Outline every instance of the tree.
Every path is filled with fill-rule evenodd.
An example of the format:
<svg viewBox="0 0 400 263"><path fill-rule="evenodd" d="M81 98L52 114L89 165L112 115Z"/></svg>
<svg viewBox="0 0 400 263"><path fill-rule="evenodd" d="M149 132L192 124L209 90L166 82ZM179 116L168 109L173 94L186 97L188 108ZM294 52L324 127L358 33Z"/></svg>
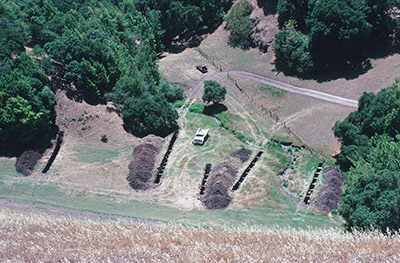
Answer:
<svg viewBox="0 0 400 263"><path fill-rule="evenodd" d="M310 12L306 20L306 24L309 29L310 48L312 53L318 61L320 66L337 67L345 65L348 62L353 62L358 60L362 57L366 40L369 38L372 26L366 20L366 16L362 11L353 9L346 1L340 0L316 0L309 3Z"/></svg>
<svg viewBox="0 0 400 263"><path fill-rule="evenodd" d="M36 144L42 140L50 131L55 120L55 114L54 110L55 102L55 97L53 92L45 84L46 79L40 71L37 65L33 62L29 56L23 54L19 57L9 62L12 69L10 74L0 76L0 144L4 145L8 145L14 148Z"/></svg>
<svg viewBox="0 0 400 263"><path fill-rule="evenodd" d="M124 106L123 115L124 125L126 129L136 136L145 136L149 134L154 134L160 136L166 136L178 128L177 122L178 116L177 112L172 107L165 98L159 95L153 96L147 94L140 98L134 98L132 97L127 99Z"/></svg>
<svg viewBox="0 0 400 263"><path fill-rule="evenodd" d="M314 63L309 48L309 43L307 37L303 34L295 29L292 23L288 22L282 31L279 32L276 36L274 47L274 51L276 58L276 64L278 68L292 73L298 74L302 74L310 72L314 69Z"/></svg>
<svg viewBox="0 0 400 263"><path fill-rule="evenodd" d="M344 194L340 204L339 212L346 221L345 226L347 230L358 229L363 230L378 229L383 232L392 231L398 231L400 228L400 146L398 141L386 135L381 135L372 137L369 143L370 152L365 159L361 158L356 162L355 166L350 171L348 176L352 179Z"/></svg>
<svg viewBox="0 0 400 263"><path fill-rule="evenodd" d="M251 46L252 36L255 26L254 21L250 19L250 15L252 11L252 7L249 2L245 0L241 0L237 5L233 7L229 15L227 20L226 29L230 30L230 35L229 39L230 43L234 46L238 46L242 48L248 48Z"/></svg>
<svg viewBox="0 0 400 263"><path fill-rule="evenodd" d="M365 158L369 151L368 143L370 138L376 134L380 135L385 134L393 138L400 132L400 95L399 80L396 80L394 84L376 94L370 93L365 93L360 97L359 102L358 110L349 114L349 115L343 122L336 122L333 128L334 133L339 139L342 144L341 148L341 152L338 156L338 162L343 170L348 170L360 156Z"/></svg>
<svg viewBox="0 0 400 263"><path fill-rule="evenodd" d="M217 82L216 81L208 80L209 81L204 81L204 92L202 98L202 99L205 103L209 103L212 102L213 104L217 104L225 100L226 91L226 87L222 86Z"/></svg>
<svg viewBox="0 0 400 263"><path fill-rule="evenodd" d="M277 10L279 14L278 20L280 27L282 27L290 20L294 20L300 29L304 29L305 27L305 21L307 16L308 10L308 0L279 0Z"/></svg>

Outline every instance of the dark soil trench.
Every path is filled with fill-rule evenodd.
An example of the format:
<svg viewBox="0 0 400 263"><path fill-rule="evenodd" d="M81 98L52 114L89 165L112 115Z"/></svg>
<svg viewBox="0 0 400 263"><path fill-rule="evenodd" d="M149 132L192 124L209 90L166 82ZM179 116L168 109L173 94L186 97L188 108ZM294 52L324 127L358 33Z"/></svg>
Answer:
<svg viewBox="0 0 400 263"><path fill-rule="evenodd" d="M314 190L316 183L317 180L322 170L322 167L323 163L319 163L319 164L315 173L314 174L313 179L310 185L306 195L304 199L304 203L307 205L310 204L312 194Z"/></svg>
<svg viewBox="0 0 400 263"><path fill-rule="evenodd" d="M241 184L245 179L248 174L254 166L259 159L263 153L263 151L259 151L255 157L249 165L244 171L239 179L236 183L232 188L232 191L236 191L240 186Z"/></svg>
<svg viewBox="0 0 400 263"><path fill-rule="evenodd" d="M60 149L61 145L63 141L64 132L63 131L59 131L57 138L56 145L53 152L48 161L46 165L42 171L42 173L47 173L47 172L50 168L56 157Z"/></svg>
<svg viewBox="0 0 400 263"><path fill-rule="evenodd" d="M178 136L178 131L175 131L172 137L168 146L168 148L164 156L160 165L157 169L158 170L154 183L159 184L165 168L167 164L169 156L172 150L174 144Z"/></svg>
<svg viewBox="0 0 400 263"><path fill-rule="evenodd" d="M205 167L205 169L203 179L201 185L200 191L200 195L203 195L204 193L205 188L209 175L209 174L211 170L211 164L209 163L207 163Z"/></svg>

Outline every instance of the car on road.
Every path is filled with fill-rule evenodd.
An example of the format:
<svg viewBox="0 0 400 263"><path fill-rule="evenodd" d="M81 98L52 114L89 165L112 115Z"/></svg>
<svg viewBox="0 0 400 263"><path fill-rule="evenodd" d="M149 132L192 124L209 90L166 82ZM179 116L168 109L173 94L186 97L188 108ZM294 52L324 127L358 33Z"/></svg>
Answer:
<svg viewBox="0 0 400 263"><path fill-rule="evenodd" d="M198 66L197 64L196 69L203 73L207 73L208 71L208 69L206 65L202 64L199 65Z"/></svg>
<svg viewBox="0 0 400 263"><path fill-rule="evenodd" d="M209 129L204 129L198 128L198 129L196 133L192 142L194 144L203 145L208 135Z"/></svg>

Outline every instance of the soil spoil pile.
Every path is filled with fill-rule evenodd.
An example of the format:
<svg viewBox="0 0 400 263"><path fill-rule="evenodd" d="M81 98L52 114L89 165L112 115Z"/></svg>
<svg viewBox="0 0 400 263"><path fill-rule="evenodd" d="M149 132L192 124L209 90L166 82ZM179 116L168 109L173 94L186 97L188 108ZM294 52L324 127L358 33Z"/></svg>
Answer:
<svg viewBox="0 0 400 263"><path fill-rule="evenodd" d="M161 149L164 142L162 138L152 135L144 137L140 144L135 147L133 151L133 159L129 166L129 174L126 178L129 182L130 187L136 190L143 190L147 189L151 187L152 183L151 179L155 165L156 159Z"/></svg>
<svg viewBox="0 0 400 263"><path fill-rule="evenodd" d="M24 175L25 176L29 176L32 172L37 162L41 159L42 155L40 152L35 151L31 150L28 150L24 152L18 157L17 158L15 166L16 166L16 171Z"/></svg>
<svg viewBox="0 0 400 263"><path fill-rule="evenodd" d="M201 200L207 209L218 209L225 208L230 204L231 198L228 193L229 190L237 179L238 170L250 157L252 151L244 148L243 148L235 152L222 162L213 167L210 173L210 175L205 189L205 193Z"/></svg>
<svg viewBox="0 0 400 263"><path fill-rule="evenodd" d="M337 208L340 201L342 197L342 184L345 178L340 172L335 169L330 167L323 170L324 174L324 183L321 187L314 205L315 208L321 211L328 212L328 214L332 210Z"/></svg>

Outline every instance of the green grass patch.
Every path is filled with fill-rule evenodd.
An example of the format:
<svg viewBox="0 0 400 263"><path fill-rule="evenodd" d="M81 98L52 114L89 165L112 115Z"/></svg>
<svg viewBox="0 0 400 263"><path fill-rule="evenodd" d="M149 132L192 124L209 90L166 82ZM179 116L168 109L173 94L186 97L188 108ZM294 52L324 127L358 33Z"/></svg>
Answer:
<svg viewBox="0 0 400 263"><path fill-rule="evenodd" d="M280 99L281 98L287 94L287 91L270 86L266 85L260 87L259 90L266 93L271 97L276 99Z"/></svg>
<svg viewBox="0 0 400 263"><path fill-rule="evenodd" d="M16 171L15 162L16 162L15 158L11 159L12 158L0 158L0 175L11 176L18 176L22 175L20 174Z"/></svg>
<svg viewBox="0 0 400 263"><path fill-rule="evenodd" d="M103 163L107 163L111 162L114 158L119 157L122 155L130 155L134 145L128 145L109 147L106 148L101 145L79 144L75 149L76 153L75 154L77 160L81 162L90 163L100 162Z"/></svg>
<svg viewBox="0 0 400 263"><path fill-rule="evenodd" d="M181 107L185 104L185 100L178 100L170 104L175 108L179 108Z"/></svg>
<svg viewBox="0 0 400 263"><path fill-rule="evenodd" d="M267 146L268 152L268 153L270 157L267 161L268 165L272 168L273 173L278 174L276 175L282 174L289 165L290 165L291 159L290 155L281 147L281 145L270 141Z"/></svg>
<svg viewBox="0 0 400 263"><path fill-rule="evenodd" d="M196 113L202 114L206 105L197 103L194 103L190 105L188 110L191 112Z"/></svg>
<svg viewBox="0 0 400 263"><path fill-rule="evenodd" d="M167 206L161 205L156 202L147 202L133 201L121 202L112 197L103 195L88 196L85 192L80 192L74 195L67 195L59 190L57 185L45 182L33 184L29 182L17 182L10 185L0 182L0 198L20 200L35 203L42 203L71 209L116 215L127 216L143 219L154 220L184 224L194 226L233 227L239 227L245 224L249 226L254 225L260 225L269 226L274 225L282 227L306 228L311 227L315 228L340 227L341 222L339 217L331 218L325 215L316 214L306 211L297 211L294 205L287 206L279 209L263 206L238 210L226 210L222 209L218 210L205 211L196 209L184 212ZM288 198L287 202L293 203L289 197L285 197L277 192L277 199Z"/></svg>

